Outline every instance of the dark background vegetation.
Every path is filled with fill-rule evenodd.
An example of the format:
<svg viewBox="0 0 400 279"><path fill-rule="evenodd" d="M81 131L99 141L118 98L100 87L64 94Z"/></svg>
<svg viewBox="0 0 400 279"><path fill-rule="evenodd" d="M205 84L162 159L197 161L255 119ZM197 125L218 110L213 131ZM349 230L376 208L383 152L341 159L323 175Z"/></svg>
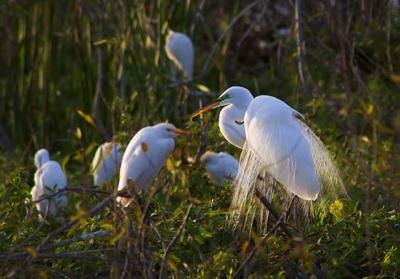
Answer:
<svg viewBox="0 0 400 279"><path fill-rule="evenodd" d="M23 1L0 1L0 275L11 277L155 277L160 276L204 278L241 276L281 278L316 275L315 263L328 278L392 278L400 275L400 217L399 212L400 182L400 11L394 1L342 0L304 1L299 0L231 1L126 0L110 1L93 0ZM327 200L314 207L315 215L307 223L290 218L288 225L297 237L290 239L279 229L262 243L260 233L235 233L228 223L230 184L220 187L208 183L202 168L188 163L188 158L197 156L201 131L207 131L206 148L218 151L229 151L238 157L240 152L224 140L217 127L217 111L205 116L203 120L190 120L190 113L196 109L199 97L207 102L231 85L246 86L254 95L267 94L279 97L305 115L308 123L335 156L349 194L349 199ZM191 138L178 140L176 149L154 185L158 192L151 194L139 205L124 213L112 200L98 210L91 210L109 195L91 189L90 162L97 145L114 136L125 144L141 127L167 120L194 133ZM29 199L35 171L32 158L35 151L44 147L49 149L53 159L58 160L66 171L70 187L77 190L69 193L68 226L41 224ZM173 68L164 51L165 36L170 28L190 35L195 47L195 77L188 83L177 82L171 74ZM255 256L240 269L251 251L256 251ZM115 189L115 183L104 188L110 192ZM278 199L275 204L279 211L283 210ZM77 236L89 237L81 242Z"/></svg>

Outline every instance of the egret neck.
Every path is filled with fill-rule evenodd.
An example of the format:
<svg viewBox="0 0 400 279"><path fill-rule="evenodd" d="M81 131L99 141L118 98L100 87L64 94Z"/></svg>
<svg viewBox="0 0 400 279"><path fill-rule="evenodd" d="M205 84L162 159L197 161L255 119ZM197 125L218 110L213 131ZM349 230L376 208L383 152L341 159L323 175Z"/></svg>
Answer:
<svg viewBox="0 0 400 279"><path fill-rule="evenodd" d="M244 122L244 117L247 109L250 103L253 99L253 97L249 91L239 87L235 88L230 88L229 92L226 91L218 98L220 106L224 106L219 115L219 126L222 133L225 138L233 145L237 147L242 149L243 146L246 139L245 127Z"/></svg>

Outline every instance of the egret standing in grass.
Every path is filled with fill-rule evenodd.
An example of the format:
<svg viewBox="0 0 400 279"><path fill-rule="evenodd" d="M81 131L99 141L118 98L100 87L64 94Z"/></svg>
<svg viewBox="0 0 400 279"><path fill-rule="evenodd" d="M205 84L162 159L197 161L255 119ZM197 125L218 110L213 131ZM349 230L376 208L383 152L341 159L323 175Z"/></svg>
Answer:
<svg viewBox="0 0 400 279"><path fill-rule="evenodd" d="M229 154L225 152L221 152L217 153L210 151L206 151L201 157L201 162L206 170L209 177L215 184L221 185L227 180L233 179L232 180L236 177L238 170L238 161L234 157Z"/></svg>
<svg viewBox="0 0 400 279"><path fill-rule="evenodd" d="M174 149L175 145L175 137L179 134L187 134L187 132L177 128L173 125L168 123L161 123L156 125L143 128L132 138L124 153L120 170L120 178L118 186L118 190L122 190L128 188L128 181L131 181L136 192L148 190L147 189L156 177L164 165L167 158ZM132 200L124 197L118 197L117 200L124 206L129 206Z"/></svg>
<svg viewBox="0 0 400 279"><path fill-rule="evenodd" d="M197 112L194 116L218 107L223 107L220 113L219 120L220 129L225 138L232 144L242 149L240 164L241 170L235 180L232 208L235 213L241 215L244 211L244 204L253 197L254 190L258 182L258 178L266 172L285 187L286 191L295 195L305 201L315 201L324 191L334 195L346 193L338 170L329 153L319 139L303 121L302 115L282 101L274 97L264 95L253 98L252 94L245 88L236 86L228 89L219 96L216 101ZM254 214L254 212L247 212L247 214Z"/></svg>
<svg viewBox="0 0 400 279"><path fill-rule="evenodd" d="M165 51L169 59L173 61L176 66L183 72L185 80L189 80L192 79L193 70L194 64L194 50L192 42L190 38L186 35L182 33L176 32L169 30L166 39Z"/></svg>
<svg viewBox="0 0 400 279"><path fill-rule="evenodd" d="M105 183L107 183L111 181L115 175L119 170L122 159L122 155L121 148L120 144L112 142L106 142L99 147L96 152L92 163L92 167L93 181L95 186L101 186Z"/></svg>
<svg viewBox="0 0 400 279"><path fill-rule="evenodd" d="M42 149L36 152L34 159L37 170L35 173L34 178L35 185L31 191L32 199L34 202L40 200L39 202L36 202L36 207L39 212L42 219L46 219L46 217L50 217L62 222L63 218L60 211L66 207L68 203L66 193L61 193L51 197L42 199L45 195L51 195L67 187L67 179L59 163L55 161L51 161L48 151L46 149Z"/></svg>

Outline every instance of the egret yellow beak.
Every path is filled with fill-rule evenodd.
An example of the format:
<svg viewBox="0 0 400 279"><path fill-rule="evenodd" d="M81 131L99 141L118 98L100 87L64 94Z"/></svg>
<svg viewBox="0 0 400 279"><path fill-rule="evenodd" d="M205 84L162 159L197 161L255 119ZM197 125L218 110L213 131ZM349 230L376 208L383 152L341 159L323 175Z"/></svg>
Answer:
<svg viewBox="0 0 400 279"><path fill-rule="evenodd" d="M171 130L177 134L182 135L183 135L187 136L191 134L189 132L178 128L174 128L174 129Z"/></svg>
<svg viewBox="0 0 400 279"><path fill-rule="evenodd" d="M196 116L200 115L212 109L214 109L218 107L219 107L220 103L220 101L215 101L217 102L214 102L202 108L198 111L193 114L192 113L192 118Z"/></svg>

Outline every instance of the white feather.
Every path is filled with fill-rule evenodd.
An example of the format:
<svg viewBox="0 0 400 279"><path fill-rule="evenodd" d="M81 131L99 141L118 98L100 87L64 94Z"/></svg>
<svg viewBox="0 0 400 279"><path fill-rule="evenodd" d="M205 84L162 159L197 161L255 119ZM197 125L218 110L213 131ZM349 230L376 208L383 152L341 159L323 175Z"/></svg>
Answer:
<svg viewBox="0 0 400 279"><path fill-rule="evenodd" d="M133 137L124 153L122 160L119 179L118 190L122 190L126 188L130 179L137 191L146 191L147 189L156 177L164 165L167 158L174 149L175 144L173 133L169 134L165 130L175 126L171 124L162 123L157 125L143 128ZM127 206L131 203L131 199L119 198L116 200L120 202L125 206Z"/></svg>
<svg viewBox="0 0 400 279"><path fill-rule="evenodd" d="M170 30L166 38L166 42L165 49L168 58L172 60L179 69L183 71L186 79L192 79L194 60L194 50L192 42L190 38L186 35L178 32L174 32Z"/></svg>
<svg viewBox="0 0 400 279"><path fill-rule="evenodd" d="M67 186L67 180L65 175L61 167L58 162L54 161L48 161L43 164L38 169L35 173L34 179L35 185L31 191L32 199L34 202L46 195L49 195L66 188ZM67 198L66 193L62 193L48 199L44 199L36 203L36 207L39 212L41 217L43 218L46 216L54 218L57 220L62 220L61 213L60 211L66 207L68 202Z"/></svg>
<svg viewBox="0 0 400 279"><path fill-rule="evenodd" d="M94 185L99 186L103 185L103 184L111 181L115 175L119 170L122 159L121 145L111 142L106 142L99 147L96 152L94 158L92 162L92 166L93 178Z"/></svg>

